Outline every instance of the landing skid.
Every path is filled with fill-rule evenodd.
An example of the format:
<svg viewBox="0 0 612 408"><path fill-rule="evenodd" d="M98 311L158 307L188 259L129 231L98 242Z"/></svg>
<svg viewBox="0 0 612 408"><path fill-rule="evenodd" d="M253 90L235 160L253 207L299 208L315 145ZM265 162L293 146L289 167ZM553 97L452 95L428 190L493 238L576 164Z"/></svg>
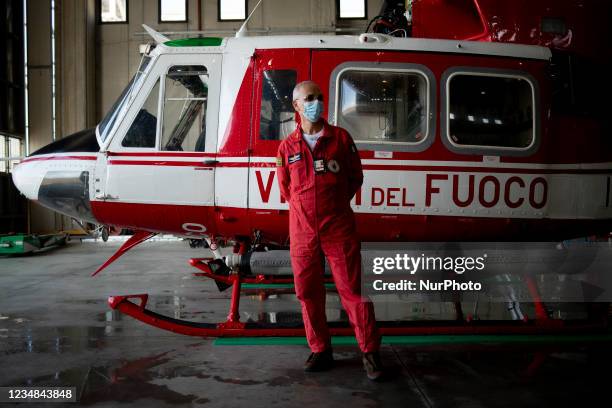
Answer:
<svg viewBox="0 0 612 408"><path fill-rule="evenodd" d="M240 299L242 284L257 284L268 285L294 283L291 276L269 276L263 275L243 276L210 258L192 258L189 263L201 271L194 275L213 279L222 290L232 287L229 313L226 321L219 323L206 323L181 320L159 314L146 308L148 295L144 294L113 296L108 299L110 307L154 327L180 334L201 337L264 337L287 336L304 336L305 332L301 323L286 325L256 322L241 322L239 312ZM539 299L535 285L529 285L534 299L536 314L535 319L525 319L512 321L476 320L472 319L449 321L378 322L379 331L385 336L423 335L468 335L491 334L566 334L590 331L599 331L607 329L607 321L603 319L599 321L567 321L550 318L545 311L544 305ZM330 333L335 336L350 336L354 334L353 329L348 324L329 323Z"/></svg>

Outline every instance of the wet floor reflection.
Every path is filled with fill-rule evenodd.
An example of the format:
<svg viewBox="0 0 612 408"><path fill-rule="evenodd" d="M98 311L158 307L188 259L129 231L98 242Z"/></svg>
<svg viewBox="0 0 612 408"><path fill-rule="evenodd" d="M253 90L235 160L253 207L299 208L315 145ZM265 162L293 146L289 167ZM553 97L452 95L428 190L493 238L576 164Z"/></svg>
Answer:
<svg viewBox="0 0 612 408"><path fill-rule="evenodd" d="M152 399L173 404L196 402L201 402L197 396L192 394L185 395L171 390L166 386L155 384L151 381L160 378L191 376L206 378L210 376L202 374L200 370L179 369L171 370L159 370L159 366L169 362L172 356L171 351L127 361L123 360L111 366L96 366L82 367L56 372L51 375L33 377L11 382L10 386L56 386L77 387L78 400L82 406L108 401L125 403L145 399Z"/></svg>
<svg viewBox="0 0 612 408"><path fill-rule="evenodd" d="M612 348L607 344L578 343L562 346L553 342L539 345L465 345L460 343L442 346L394 347L383 349L383 356L391 374L387 384L372 386L364 382L358 355L354 348L340 347L336 350L337 365L332 372L313 375L304 374L298 367L278 368L279 362L287 358L287 348L279 354L275 347L257 348L214 348L214 355L202 351L203 343L185 344L179 347L146 354L132 351L126 354L135 356L75 367L48 375L23 378L9 384L13 386L76 386L81 406L112 402L129 403L144 400L170 404L199 404L215 400L214 392L231 386L235 395L225 395L227 403L238 397L244 398L256 392L262 401L273 395L293 395L288 402L306 404L315 392L338 402L338 392L347 398L365 399L377 406L383 406L391 391L398 401L410 401L410 393L421 393L423 404L415 406L460 407L485 406L489 407L526 406L589 406L603 396L612 359ZM238 351L242 354L256 353L257 358L239 357ZM249 365L248 361L258 361L256 366ZM295 393L296 388L309 391ZM259 388L249 387L270 387L269 391Z"/></svg>
<svg viewBox="0 0 612 408"><path fill-rule="evenodd" d="M77 353L86 350L94 350L104 348L106 345L108 333L107 327L84 327L74 326L72 327L60 327L52 328L28 327L22 330L17 330L7 331L8 334L0 350L1 354L32 353L58 354L71 353ZM120 332L120 330L115 330L115 332Z"/></svg>
<svg viewBox="0 0 612 408"><path fill-rule="evenodd" d="M518 406L522 407L551 406L563 407L592 406L603 406L600 398L604 397L604 388L612 359L612 353L608 345L593 346L584 344L570 347L558 347L553 344L534 348L530 346L517 348L505 346L489 347L476 346L467 351L461 347L448 347L426 350L399 349L398 355L418 380L423 392L438 406L478 406L497 407Z"/></svg>
<svg viewBox="0 0 612 408"><path fill-rule="evenodd" d="M277 395L292 403L309 404L307 397L295 397L293 390L300 387L332 398L340 392L344 401L352 400L358 406L388 405L389 397L395 402L412 400L407 395L422 395L429 406L547 406L550 400L560 406L570 406L578 401L577 393L585 401L605 389L601 383L612 363L609 345L575 342L570 345L555 344L533 345L514 345L450 344L434 346L385 346L382 350L394 376L387 388L368 388L364 383L359 355L354 347L337 347L338 364L334 372L315 377L305 375L300 368L307 351L302 347L212 348L207 340L188 339L151 328L106 306L103 302L83 300L87 307L86 312L73 319L73 324L54 327L33 312L3 313L0 322L0 335L7 335L0 343L0 359L14 357L11 361L22 361L28 376L8 377L0 371L0 385L57 386L75 386L82 405L129 403L145 400L174 405L187 405L218 401L215 393L233 392L248 401L251 387L273 387L274 391L260 395ZM227 316L230 292L207 291L182 294L175 291L151 295L148 307L159 313L176 318L208 322L223 322ZM241 300L241 320L246 321L293 326L302 322L300 306L294 294L285 290L245 291ZM379 320L446 320L455 318L455 306L452 302L374 301ZM510 320L533 315L533 307L529 304L512 305L488 302L472 303L464 302L463 311L481 319ZM549 304L553 317L578 318L585 313L585 304ZM326 298L327 320L346 322L347 318L335 293L330 292ZM54 358L69 361L60 370L37 376L42 363L48 373ZM163 347L147 347L148 338L158 338ZM73 300L71 308L78 310L79 302ZM286 353L279 357L279 348Z"/></svg>

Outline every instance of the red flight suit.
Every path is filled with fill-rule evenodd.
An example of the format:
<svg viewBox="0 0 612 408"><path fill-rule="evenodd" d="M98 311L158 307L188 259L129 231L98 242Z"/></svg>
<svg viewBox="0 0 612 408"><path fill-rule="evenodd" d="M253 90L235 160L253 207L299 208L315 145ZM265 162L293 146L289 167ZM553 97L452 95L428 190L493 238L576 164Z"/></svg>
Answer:
<svg viewBox="0 0 612 408"><path fill-rule="evenodd" d="M312 152L303 138L300 126L280 144L277 157L277 175L281 194L289 204L290 251L297 298L301 301L303 317L308 344L313 352L321 352L331 346L325 311L325 299L326 293L323 280L324 268L322 253L327 259L343 306L354 329L360 349L364 352L377 351L381 342L376 326L373 304L368 299L361 296L361 265L360 242L357 235L354 215L349 202L363 183L363 174L359 154L351 137L346 130L330 125L324 121L324 129Z"/></svg>

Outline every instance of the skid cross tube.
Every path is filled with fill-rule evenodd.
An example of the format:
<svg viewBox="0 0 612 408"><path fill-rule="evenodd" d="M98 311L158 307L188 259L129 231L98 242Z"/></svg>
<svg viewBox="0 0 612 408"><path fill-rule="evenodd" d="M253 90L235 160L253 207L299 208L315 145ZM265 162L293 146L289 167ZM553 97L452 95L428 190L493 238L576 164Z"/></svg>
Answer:
<svg viewBox="0 0 612 408"><path fill-rule="evenodd" d="M214 273L207 263L215 259L213 258L191 258L189 261L190 265L203 272L194 273L194 276L201 277L206 277L229 285L233 285L234 281L232 277L225 276ZM293 284L294 280L292 276L274 276L258 274L256 275L242 275L240 279L241 283L248 284L280 284L289 283ZM332 283L333 279L330 277L324 279L324 283Z"/></svg>

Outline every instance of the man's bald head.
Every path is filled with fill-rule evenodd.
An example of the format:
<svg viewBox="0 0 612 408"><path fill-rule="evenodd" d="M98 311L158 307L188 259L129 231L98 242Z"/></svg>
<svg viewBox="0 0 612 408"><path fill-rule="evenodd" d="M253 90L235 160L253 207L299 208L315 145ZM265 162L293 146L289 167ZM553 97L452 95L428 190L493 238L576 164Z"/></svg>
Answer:
<svg viewBox="0 0 612 408"><path fill-rule="evenodd" d="M316 123L320 122L320 115L322 112L322 105L323 97L318 84L310 80L299 82L294 88L292 105L295 110L300 116L302 127L308 123ZM309 108L314 108L317 113L310 112L309 114L305 114L305 103L308 103ZM318 104L313 105L313 101Z"/></svg>
<svg viewBox="0 0 612 408"><path fill-rule="evenodd" d="M320 88L317 83L311 80L305 80L295 85L293 92L293 101L297 100L304 96L308 95L310 93L320 94L321 92Z"/></svg>

